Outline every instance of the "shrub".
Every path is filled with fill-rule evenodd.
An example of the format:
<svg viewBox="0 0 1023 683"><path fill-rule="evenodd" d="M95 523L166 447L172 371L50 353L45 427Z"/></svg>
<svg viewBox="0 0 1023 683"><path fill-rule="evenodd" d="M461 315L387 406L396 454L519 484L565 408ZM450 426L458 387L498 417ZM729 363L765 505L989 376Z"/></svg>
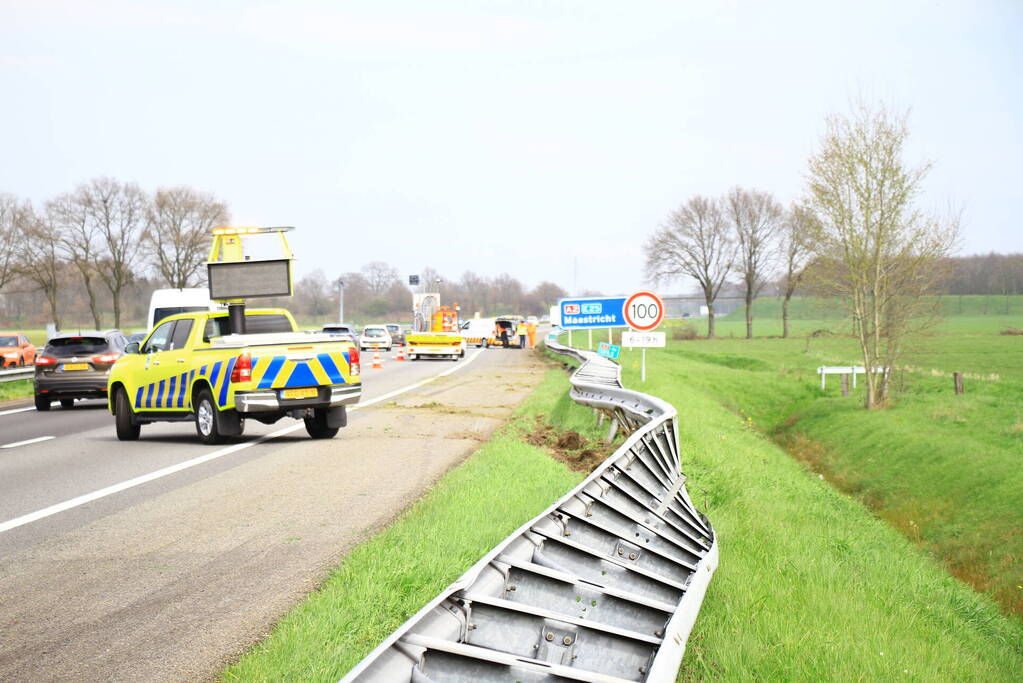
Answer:
<svg viewBox="0 0 1023 683"><path fill-rule="evenodd" d="M676 341L691 340L696 339L698 335L695 326L690 323L683 323L681 326L672 328L671 331L671 339Z"/></svg>

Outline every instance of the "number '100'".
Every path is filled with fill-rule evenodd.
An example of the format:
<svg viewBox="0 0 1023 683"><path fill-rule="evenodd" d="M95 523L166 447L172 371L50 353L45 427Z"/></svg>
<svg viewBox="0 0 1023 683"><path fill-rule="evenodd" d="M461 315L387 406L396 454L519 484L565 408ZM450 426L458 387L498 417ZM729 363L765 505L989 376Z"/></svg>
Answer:
<svg viewBox="0 0 1023 683"><path fill-rule="evenodd" d="M652 318L656 318L659 314L659 308L657 303L633 303L631 306L631 315L635 318L639 319Z"/></svg>

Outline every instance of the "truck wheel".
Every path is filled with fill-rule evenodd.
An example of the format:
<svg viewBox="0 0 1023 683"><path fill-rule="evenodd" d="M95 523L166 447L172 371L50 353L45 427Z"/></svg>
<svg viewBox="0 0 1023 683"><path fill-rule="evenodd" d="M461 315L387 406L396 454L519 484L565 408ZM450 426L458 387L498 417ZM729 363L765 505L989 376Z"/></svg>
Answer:
<svg viewBox="0 0 1023 683"><path fill-rule="evenodd" d="M135 424L129 399L124 389L119 389L115 401L115 421L116 433L119 440L124 441L131 441L138 440L140 435L140 425Z"/></svg>
<svg viewBox="0 0 1023 683"><path fill-rule="evenodd" d="M219 411L217 405L209 388L204 386L199 392L195 405L196 417L196 428L200 441L209 445L221 443L229 436L238 436L242 428L240 416L234 411Z"/></svg>
<svg viewBox="0 0 1023 683"><path fill-rule="evenodd" d="M69 409L74 407L74 399L61 399L60 401L61 407L65 409Z"/></svg>
<svg viewBox="0 0 1023 683"><path fill-rule="evenodd" d="M41 411L46 411L50 410L50 400L35 393L34 401L36 410Z"/></svg>
<svg viewBox="0 0 1023 683"><path fill-rule="evenodd" d="M310 437L314 439L326 439L333 438L339 431L340 427L329 427L327 423L327 410L323 409L315 409L313 418L304 418L305 426Z"/></svg>

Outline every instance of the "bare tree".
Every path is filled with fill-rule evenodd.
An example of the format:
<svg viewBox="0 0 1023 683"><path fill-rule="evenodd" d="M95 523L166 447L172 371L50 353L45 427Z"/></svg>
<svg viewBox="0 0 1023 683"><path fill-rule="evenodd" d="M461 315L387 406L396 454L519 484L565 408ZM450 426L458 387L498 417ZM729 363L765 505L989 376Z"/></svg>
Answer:
<svg viewBox="0 0 1023 683"><path fill-rule="evenodd" d="M111 294L115 327L121 327L121 299L123 291L134 275L134 267L139 254L148 201L144 192L135 184L123 184L111 178L98 178L80 187L78 191L82 196L88 219L95 227L101 247L97 272Z"/></svg>
<svg viewBox="0 0 1023 683"><path fill-rule="evenodd" d="M784 270L782 277L783 299L782 313L783 329L783 338L788 338L790 333L789 320L790 300L805 276L810 257L809 244L813 234L817 231L817 220L812 211L804 206L794 203L786 215L780 232L779 251Z"/></svg>
<svg viewBox="0 0 1023 683"><path fill-rule="evenodd" d="M670 214L667 222L648 239L644 246L646 277L655 283L666 282L684 275L695 279L703 292L708 310L708 339L715 336L714 301L733 266L736 255L736 245L731 235L717 200L695 195Z"/></svg>
<svg viewBox="0 0 1023 683"><path fill-rule="evenodd" d="M64 263L61 251L61 237L55 225L40 217L26 203L18 214L17 223L18 238L16 242L23 255L22 261L18 271L20 275L37 286L43 292L48 304L52 321L60 330L61 324L58 308L58 299Z"/></svg>
<svg viewBox="0 0 1023 683"><path fill-rule="evenodd" d="M184 288L200 284L206 279L202 267L206 260L212 228L227 223L229 218L226 204L216 199L213 195L198 192L188 187L175 187L158 189L146 213L146 226L143 237L147 258L163 279L173 288Z"/></svg>
<svg viewBox="0 0 1023 683"><path fill-rule="evenodd" d="M89 200L80 187L76 193L60 195L46 204L47 221L53 226L58 237L58 245L64 258L76 268L80 276L87 295L89 308L96 329L101 329L102 324L96 291L98 274L97 269L99 247L98 240L98 232L94 221L89 220L87 205Z"/></svg>
<svg viewBox="0 0 1023 683"><path fill-rule="evenodd" d="M959 221L957 214L942 218L927 215L913 206L931 163L912 168L903 163L903 148L909 133L906 114L893 114L882 106L874 108L860 102L850 116L830 115L817 152L809 160L808 186L809 204L820 220L814 248L823 265L819 272L826 275L822 283L847 304L860 347L866 372L866 408L883 408L888 403L890 372L903 351L908 335L936 320L936 300L944 274L943 267L957 240Z"/></svg>
<svg viewBox="0 0 1023 683"><path fill-rule="evenodd" d="M378 297L383 296L393 282L399 279L400 275L396 268L382 261L375 261L367 264L362 267L362 272L367 282L373 296Z"/></svg>
<svg viewBox="0 0 1023 683"><path fill-rule="evenodd" d="M18 200L13 194L0 193L0 290L18 274L19 257L21 246L20 237L25 221L25 213L31 211L31 206Z"/></svg>
<svg viewBox="0 0 1023 683"><path fill-rule="evenodd" d="M781 205L768 193L735 187L728 194L724 202L725 212L732 226L738 248L736 268L741 279L745 298L746 338L750 340L753 336L753 302L767 281L766 275L771 267L775 252L774 239L781 225L784 211Z"/></svg>

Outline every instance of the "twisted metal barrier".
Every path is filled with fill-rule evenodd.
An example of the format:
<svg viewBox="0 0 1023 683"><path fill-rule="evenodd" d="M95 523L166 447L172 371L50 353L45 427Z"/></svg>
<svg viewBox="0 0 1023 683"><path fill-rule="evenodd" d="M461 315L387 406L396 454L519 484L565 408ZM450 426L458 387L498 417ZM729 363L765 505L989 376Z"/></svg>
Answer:
<svg viewBox="0 0 1023 683"><path fill-rule="evenodd" d="M717 541L708 519L697 511L685 488L680 465L676 409L658 398L622 388L619 365L594 353L570 348L548 339L548 349L582 362L570 379L572 399L611 418L609 441L619 428L629 434L622 445L582 483L507 538L387 638L343 678L341 683L464 683L508 681L527 683L578 681L617 683L628 681L661 682L675 681L690 633L718 559Z"/></svg>

